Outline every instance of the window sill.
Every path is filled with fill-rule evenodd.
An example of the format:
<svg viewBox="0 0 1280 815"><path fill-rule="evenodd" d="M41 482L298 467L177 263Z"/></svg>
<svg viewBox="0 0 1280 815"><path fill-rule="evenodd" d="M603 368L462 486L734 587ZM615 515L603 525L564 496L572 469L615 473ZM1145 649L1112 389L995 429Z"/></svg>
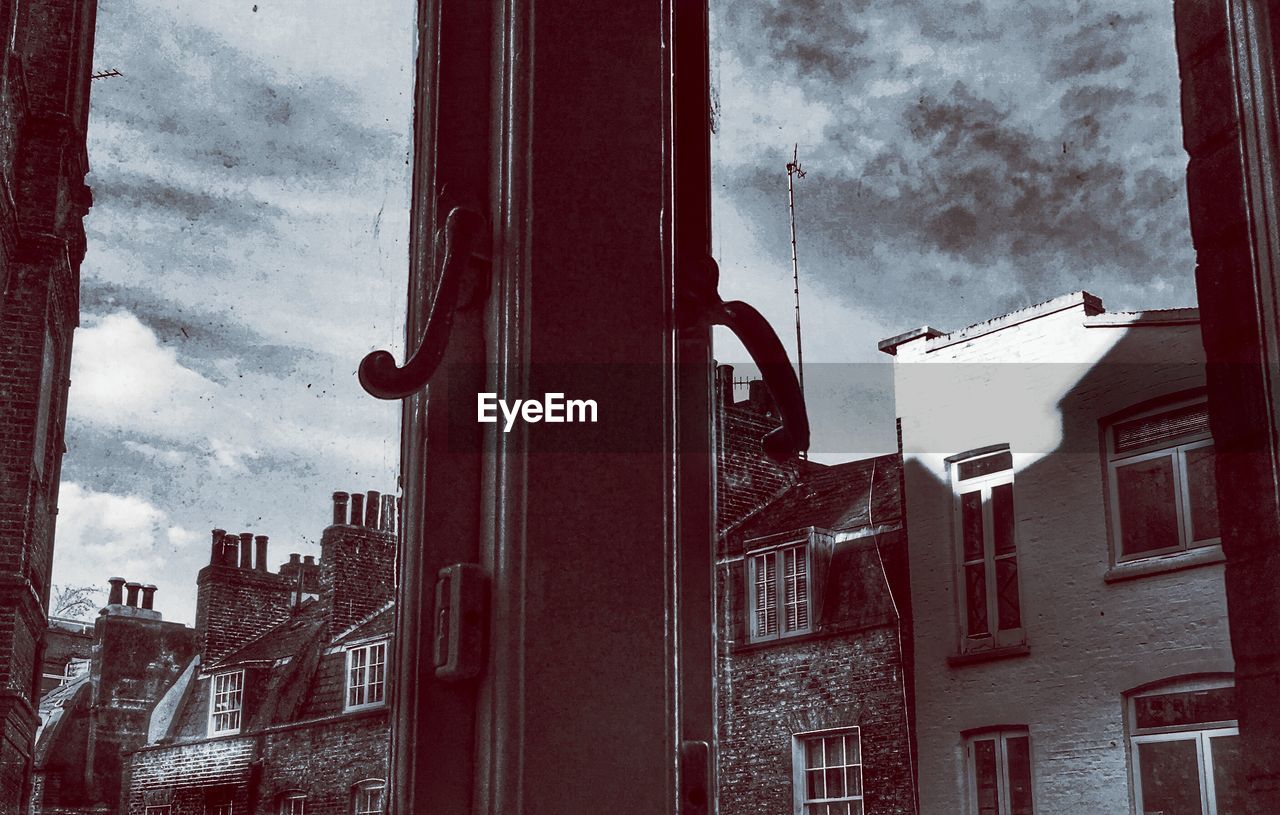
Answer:
<svg viewBox="0 0 1280 815"><path fill-rule="evenodd" d="M1024 643L1016 645L1004 646L996 648L975 651L947 656L948 667L962 667L968 665L1030 655L1030 646Z"/></svg>
<svg viewBox="0 0 1280 815"><path fill-rule="evenodd" d="M1220 545L1213 545L1182 552L1116 564L1105 573L1104 582L1112 583L1206 565L1225 562L1225 556Z"/></svg>

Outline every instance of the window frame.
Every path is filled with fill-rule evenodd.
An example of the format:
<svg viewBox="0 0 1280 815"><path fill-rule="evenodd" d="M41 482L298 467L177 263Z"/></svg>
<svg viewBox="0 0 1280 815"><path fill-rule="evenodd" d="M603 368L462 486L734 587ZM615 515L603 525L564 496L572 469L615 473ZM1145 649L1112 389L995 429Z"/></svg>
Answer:
<svg viewBox="0 0 1280 815"><path fill-rule="evenodd" d="M375 640L360 642L348 645L345 650L344 662L343 707L344 712L352 712L386 706L387 700L390 649L389 638L383 637ZM359 653L371 654L377 648L381 649L381 663L366 661L362 667L364 679L359 686L353 684L352 674L355 655ZM369 680L370 666L381 664L381 681L376 683ZM356 703L352 702L352 694L358 688L364 695L364 701ZM369 701L370 689L376 685L380 690L379 699Z"/></svg>
<svg viewBox="0 0 1280 815"><path fill-rule="evenodd" d="M386 811L386 779L371 778L358 782L351 787L351 815L384 815ZM379 793L378 808L374 809L361 808L362 802L361 796L375 791Z"/></svg>
<svg viewBox="0 0 1280 815"><path fill-rule="evenodd" d="M1217 815L1216 781L1214 772L1212 739L1225 736L1239 736L1238 718L1159 727L1140 728L1137 723L1137 700L1143 697L1217 689L1234 688L1232 677L1216 677L1204 679L1177 680L1146 687L1139 691L1129 694L1126 700L1126 725L1128 740L1130 784L1136 813L1143 811L1143 793L1139 744L1184 741L1195 741L1202 815Z"/></svg>
<svg viewBox="0 0 1280 815"><path fill-rule="evenodd" d="M285 792L280 795L278 811L279 815L305 815L305 806L307 798L306 793L295 790ZM297 804L296 808L293 806Z"/></svg>
<svg viewBox="0 0 1280 815"><path fill-rule="evenodd" d="M233 671L227 671L214 674L210 680L208 731L210 737L240 734L243 725L245 686L245 671L240 669ZM218 711L219 694L231 695L238 694L238 703L234 708ZM234 714L234 727L217 729L218 716L229 716ZM234 677L238 677L239 683L237 687L219 692L219 682L225 680L229 682Z"/></svg>
<svg viewBox="0 0 1280 815"><path fill-rule="evenodd" d="M1025 738L1027 742L1029 785L1031 797L1031 810L1034 815L1038 798L1035 788L1034 754L1028 729L1024 726L1001 726L968 732L964 736L966 799L969 811L976 814L982 811L978 797L978 782L976 744L981 741L991 740L995 742L996 779L998 792L997 815L1012 815L1012 806L1009 791L1012 786L1009 773L1008 744L1009 739Z"/></svg>
<svg viewBox="0 0 1280 815"><path fill-rule="evenodd" d="M1108 531L1112 541L1112 559L1115 566L1221 546L1221 535L1198 542L1193 540L1194 526L1187 472L1187 452L1215 445L1210 429L1176 437L1171 441L1159 442L1122 453L1116 453L1115 429L1118 425L1175 411L1199 404L1207 404L1206 396L1201 395L1161 401L1154 406L1128 411L1108 418L1102 422L1103 445L1108 511ZM1174 503L1179 539L1177 545L1125 555L1117 470L1121 467L1145 461L1153 461L1162 458L1173 458Z"/></svg>
<svg viewBox="0 0 1280 815"><path fill-rule="evenodd" d="M860 726L846 726L834 728L800 732L792 735L792 769L793 815L805 815L809 806L835 805L857 803L860 815L865 815L865 759ZM858 795L835 798L809 799L808 794L807 774L812 770L830 769L825 766L818 768L808 767L806 744L815 739L823 739L851 734L855 737L858 748L858 761L855 765L847 763L839 765L841 769L854 766L858 768Z"/></svg>
<svg viewBox="0 0 1280 815"><path fill-rule="evenodd" d="M1018 462L1008 445L997 445L956 455L947 459L949 481L951 485L954 565L953 578L956 591L957 624L960 654L978 653L1025 645L1027 640L1025 629L1018 528L1016 474ZM983 529L983 559L988 633L984 636L971 636L969 632L969 597L966 568L978 562L965 557L963 511L963 496L975 491L980 492ZM999 595L995 563L1000 560L1013 560L1018 572L1017 602L1019 625L1013 628L1001 628L999 624ZM1013 522L1013 552L997 553L995 547L993 488L1009 484L1011 491ZM961 466L995 456L1009 456L1010 467L968 478L960 479Z"/></svg>
<svg viewBox="0 0 1280 815"><path fill-rule="evenodd" d="M813 614L813 574L812 563L813 535L811 530L808 535L801 537L789 536L784 540L765 546L759 546L744 553L745 599L747 642L751 644L777 641L809 634L816 630ZM786 631L786 609L789 604L786 599L786 575L783 561L785 553L799 549L803 554L805 593L803 602L805 610L805 624ZM759 633L757 623L756 578L759 558L769 558L774 560L775 600L774 606L777 617L777 631L770 633Z"/></svg>
<svg viewBox="0 0 1280 815"><path fill-rule="evenodd" d="M172 805L168 804L161 805L146 805L144 808L144 815L169 815L172 811Z"/></svg>

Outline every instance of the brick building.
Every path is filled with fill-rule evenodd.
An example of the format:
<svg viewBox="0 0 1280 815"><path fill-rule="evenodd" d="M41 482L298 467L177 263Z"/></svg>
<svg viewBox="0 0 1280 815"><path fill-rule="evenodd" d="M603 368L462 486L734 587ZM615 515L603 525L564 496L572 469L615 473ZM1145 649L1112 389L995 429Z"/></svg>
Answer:
<svg viewBox="0 0 1280 815"><path fill-rule="evenodd" d="M152 708L179 677L196 653L195 631L184 624L164 621L154 606L155 586L126 583L123 578L110 578L111 594L92 627L89 668L61 681L42 697L39 707L40 723L36 743L31 814L85 815L117 812L122 791L122 772L125 754L146 744Z"/></svg>
<svg viewBox="0 0 1280 815"><path fill-rule="evenodd" d="M382 812L390 736L387 681L394 619L392 604L396 542L394 498L370 494L334 494L334 521L322 534L320 562L294 556L275 573L267 570L267 537L214 530L210 563L199 572L195 653L150 711L145 742L128 756L126 791L120 812L131 815L334 814Z"/></svg>
<svg viewBox="0 0 1280 815"><path fill-rule="evenodd" d="M45 627L72 335L78 319L79 266L86 250L82 221L91 201L84 179L88 169L85 141L96 3L92 0L26 0L0 3L0 227L0 450L0 625L0 814L20 812L30 793L30 769Z"/></svg>
<svg viewBox="0 0 1280 815"><path fill-rule="evenodd" d="M1203 355L1196 309L1108 314L1096 297L1080 291L949 334L925 327L885 341L879 347L895 357L895 385L903 448L913 613L921 815L1029 815L1033 812L1239 813L1239 752L1214 472L1214 447L1207 420Z"/></svg>
<svg viewBox="0 0 1280 815"><path fill-rule="evenodd" d="M779 422L759 381L747 401L732 402L732 369L722 365L718 494L720 536L717 551L720 811L726 815L776 815L817 812L844 815L907 815L915 811L909 704L910 615L901 501L901 457L895 454L830 466L797 460L779 466L761 456L760 439Z"/></svg>
<svg viewBox="0 0 1280 815"><path fill-rule="evenodd" d="M80 620L50 616L45 635L41 684L39 694L40 698L54 688L68 683L74 679L87 673L91 662L95 623Z"/></svg>

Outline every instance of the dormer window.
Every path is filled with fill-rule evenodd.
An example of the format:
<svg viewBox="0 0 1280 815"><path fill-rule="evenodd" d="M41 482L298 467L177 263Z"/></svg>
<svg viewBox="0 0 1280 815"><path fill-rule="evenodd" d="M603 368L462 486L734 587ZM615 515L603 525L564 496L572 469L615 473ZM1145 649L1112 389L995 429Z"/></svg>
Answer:
<svg viewBox="0 0 1280 815"><path fill-rule="evenodd" d="M811 630L809 546L802 543L798 545L794 543L766 551L752 553L747 556L747 592L751 643L805 634Z"/></svg>
<svg viewBox="0 0 1280 815"><path fill-rule="evenodd" d="M387 649L387 640L352 646L346 651L346 693L344 710L350 711L379 706L385 703Z"/></svg>
<svg viewBox="0 0 1280 815"><path fill-rule="evenodd" d="M212 683L209 729L210 735L222 735L235 734L240 732L243 703L244 681L244 670L215 674Z"/></svg>

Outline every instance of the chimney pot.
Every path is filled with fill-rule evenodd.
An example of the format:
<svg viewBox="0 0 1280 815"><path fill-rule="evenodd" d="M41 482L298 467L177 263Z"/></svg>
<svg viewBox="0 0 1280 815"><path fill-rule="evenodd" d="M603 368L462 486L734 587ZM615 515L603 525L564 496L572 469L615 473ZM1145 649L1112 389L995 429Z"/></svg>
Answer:
<svg viewBox="0 0 1280 815"><path fill-rule="evenodd" d="M719 383L723 405L730 406L734 405L734 386L733 382L734 366L725 364L718 367L719 379Z"/></svg>
<svg viewBox="0 0 1280 815"><path fill-rule="evenodd" d="M126 582L125 587L127 594L126 604L131 607L138 607L138 595L141 584L134 582Z"/></svg>
<svg viewBox="0 0 1280 815"><path fill-rule="evenodd" d="M380 531L386 532L390 532L394 530L394 515L395 497L391 495L382 495L379 527Z"/></svg>
<svg viewBox="0 0 1280 815"><path fill-rule="evenodd" d="M304 559L304 566L315 566L315 558L311 555L307 555Z"/></svg>
<svg viewBox="0 0 1280 815"><path fill-rule="evenodd" d="M299 553L290 553L289 560L289 565L295 565L300 563L301 557Z"/></svg>
<svg viewBox="0 0 1280 815"><path fill-rule="evenodd" d="M239 538L233 533L226 533L222 539L221 544L221 552L219 561L220 565L234 567L237 565L237 554L239 546Z"/></svg>
<svg viewBox="0 0 1280 815"><path fill-rule="evenodd" d="M108 605L119 605L123 604L123 588L126 582L125 578L119 577L112 577L108 580L110 587Z"/></svg>
<svg viewBox="0 0 1280 815"><path fill-rule="evenodd" d="M333 493L333 525L340 525L346 524L347 520L347 510L349 495L345 492L339 491Z"/></svg>
<svg viewBox="0 0 1280 815"><path fill-rule="evenodd" d="M239 566L243 569L252 569L252 546L253 536L251 532L243 532L239 534Z"/></svg>
<svg viewBox="0 0 1280 815"><path fill-rule="evenodd" d="M153 584L143 584L141 587L142 596L141 607L147 610L153 610L154 606L154 597L157 587Z"/></svg>
<svg viewBox="0 0 1280 815"><path fill-rule="evenodd" d="M222 529L216 528L212 530L212 545L210 561L210 565L216 565L220 563L222 551L221 543L227 532Z"/></svg>
<svg viewBox="0 0 1280 815"><path fill-rule="evenodd" d="M268 571L268 546L269 538L265 535L259 535L254 538L256 545L255 566L258 571L264 572Z"/></svg>
<svg viewBox="0 0 1280 815"><path fill-rule="evenodd" d="M351 495L351 514L350 521L351 525L358 526L362 524L364 519L364 502L365 496L360 493L355 493Z"/></svg>
<svg viewBox="0 0 1280 815"><path fill-rule="evenodd" d="M367 494L365 521L365 526L372 529L378 529L379 523L380 501L380 492L371 490Z"/></svg>

